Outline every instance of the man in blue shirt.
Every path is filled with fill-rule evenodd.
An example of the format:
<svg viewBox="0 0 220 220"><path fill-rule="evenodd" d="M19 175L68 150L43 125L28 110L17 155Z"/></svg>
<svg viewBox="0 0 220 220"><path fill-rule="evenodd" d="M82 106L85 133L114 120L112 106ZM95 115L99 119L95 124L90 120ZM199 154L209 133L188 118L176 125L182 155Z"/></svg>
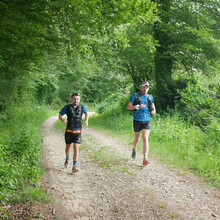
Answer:
<svg viewBox="0 0 220 220"><path fill-rule="evenodd" d="M59 118L63 123L67 123L65 135L66 149L65 148L66 155L66 159L64 165L66 167L67 167L70 156L69 157L70 151L71 143L73 143L73 148L74 152L73 159L73 165L72 172L78 172L77 164L79 152L79 148L81 143L82 123L82 117L84 113L85 115L85 124L86 128L88 126L88 122L89 116L87 108L83 105L79 105L80 99L80 94L75 92L72 96L72 104L69 104L64 106L59 113ZM67 122L63 117L64 114L68 115L67 116Z"/></svg>
<svg viewBox="0 0 220 220"><path fill-rule="evenodd" d="M134 143L133 141L132 158L135 159L136 157L137 145L138 145L140 138L140 134L142 130L143 142L143 152L144 156L143 161L143 165L148 165L149 163L148 159L147 159L149 148L149 144L148 139L150 132L150 124L151 114L155 116L156 112L153 96L147 94L149 90L149 84L150 83L146 82L141 85L140 91L141 89L141 93L134 93L130 98L127 107L128 110L134 110L133 120L133 124L135 136ZM151 100L151 113L149 110L148 102L150 98ZM137 100L139 100L139 102L137 105Z"/></svg>

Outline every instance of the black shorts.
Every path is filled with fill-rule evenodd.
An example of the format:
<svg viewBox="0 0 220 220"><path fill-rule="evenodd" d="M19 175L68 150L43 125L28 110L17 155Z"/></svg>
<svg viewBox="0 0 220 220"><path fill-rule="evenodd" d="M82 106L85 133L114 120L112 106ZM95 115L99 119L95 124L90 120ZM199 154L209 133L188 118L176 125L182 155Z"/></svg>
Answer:
<svg viewBox="0 0 220 220"><path fill-rule="evenodd" d="M134 132L139 132L143 129L151 130L150 129L150 121L138 121L134 120L133 123Z"/></svg>
<svg viewBox="0 0 220 220"><path fill-rule="evenodd" d="M65 140L66 144L76 143L81 144L81 133L75 133L65 132Z"/></svg>

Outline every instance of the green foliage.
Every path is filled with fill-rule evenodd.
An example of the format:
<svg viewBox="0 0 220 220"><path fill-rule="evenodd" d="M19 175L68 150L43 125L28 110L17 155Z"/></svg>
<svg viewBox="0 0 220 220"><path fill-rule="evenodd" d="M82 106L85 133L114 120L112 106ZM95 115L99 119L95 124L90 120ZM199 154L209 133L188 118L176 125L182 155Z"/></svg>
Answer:
<svg viewBox="0 0 220 220"><path fill-rule="evenodd" d="M169 110L193 125L191 133L200 137L200 131L209 140L208 144L202 137L203 142L198 146L187 142L191 147L194 156L197 151L204 152L204 157L210 153L214 155L219 153L219 76L219 58L218 5L217 1L165 0L152 1L144 0L130 1L118 0L101 1L97 0L79 1L44 1L40 0L26 1L16 0L12 1L4 0L0 3L1 15L0 71L0 93L1 127L6 126L6 130L1 128L0 154L1 180L0 184L4 196L7 190L12 191L17 187L22 187L27 181L36 179L40 176L39 159L39 146L38 125L33 125L37 116L33 110L33 103L47 103L59 106L70 102L70 97L73 92L81 92L82 102L96 104L102 119L106 121L106 125L124 132L126 127L130 127L131 112L125 114L129 90L136 90L142 80L150 80L152 92L154 94L157 110ZM180 125L181 130L190 129L183 127L181 120L175 118L174 122ZM178 139L168 134L174 140L179 144ZM198 125L203 131L196 130ZM161 133L158 138L164 138ZM20 109L22 103L24 111ZM32 114L36 116L33 121ZM182 134L184 139L188 138Z"/></svg>
<svg viewBox="0 0 220 220"><path fill-rule="evenodd" d="M181 117L174 113L175 114L166 114L162 116L158 114L152 118L151 123L150 146L150 154L156 156L163 161L172 165L186 169L192 170L199 175L204 177L215 185L219 186L220 174L219 172L220 168L220 160L219 162L220 154L219 129L219 125L218 121L213 121L207 129L203 131L199 127L186 122L181 119ZM106 108L102 114L90 118L90 126L94 126L100 128L111 129L115 135L125 137L131 146L132 145L134 136L132 125L132 114L124 109L128 101L128 96L117 103ZM138 149L142 149L140 145Z"/></svg>
<svg viewBox="0 0 220 220"><path fill-rule="evenodd" d="M175 0L171 1L163 0L158 0L158 10L160 14L160 20L154 27L154 36L155 40L158 40L159 45L155 57L155 75L156 87L157 87L155 96L158 101L157 107L163 110L167 110L167 107L174 108L175 102L175 98L179 96L178 89L181 89L172 77L172 73L178 70L184 70L191 76L194 69L200 70L205 75L205 69L211 66L216 66L216 64L219 59L219 33L216 32L216 26L218 23L219 11L218 13L219 3L216 1L207 1Z"/></svg>
<svg viewBox="0 0 220 220"><path fill-rule="evenodd" d="M168 106L174 108L175 99L187 83L175 80L172 76L174 71L184 69L191 77L192 67L203 71L215 67L219 56L219 34L217 30L218 20L218 4L214 1L193 1L189 0L181 1L150 1L146 0L126 1L122 0L118 1L113 0L107 1L92 0L84 1L50 1L34 0L30 2L25 2L18 0L13 1L3 0L1 4L2 36L0 47L1 54L0 59L1 80L0 85L0 109L4 110L6 100L9 105L13 103L32 101L60 105L67 102L73 91L81 92L83 99L87 102L99 102L103 96L109 96L110 92L118 91L117 87L124 89L124 82L133 80L134 89L138 88L141 81L150 80L155 86L155 96L158 101L157 105L158 109L166 110Z"/></svg>
<svg viewBox="0 0 220 220"><path fill-rule="evenodd" d="M123 162L125 162L127 161L122 159L124 158L122 158L112 150L110 153L107 148L108 147L103 147L103 148L93 152L92 153L90 156L90 157L100 164L101 168L102 167L108 168L115 169Z"/></svg>
<svg viewBox="0 0 220 220"><path fill-rule="evenodd" d="M219 115L220 109L219 96L220 92L219 81L219 76L214 74L212 80L208 77L203 76L203 78L200 73L195 73L193 80L192 77L187 86L184 90L180 91L181 97L182 95L180 102L176 105L176 109L184 120L188 121L192 124L199 126L208 136L209 140L209 146L214 149L218 152L220 140L220 113Z"/></svg>
<svg viewBox="0 0 220 220"><path fill-rule="evenodd" d="M119 48L119 55L121 56L120 65L126 70L128 75L130 75L133 81L134 86L133 86L135 90L139 89L141 82L146 81L153 79L154 59L154 55L156 50L156 46L158 46L157 42L152 35L153 32L152 25L157 19L156 16L149 21L140 21L134 24L128 24L120 27L115 31L117 38L122 41Z"/></svg>
<svg viewBox="0 0 220 220"><path fill-rule="evenodd" d="M0 109L4 109L5 102L12 103L23 101L32 98L31 95L33 90L32 85L32 78L30 72L33 66L39 63L41 57L43 57L46 51L52 52L54 48L52 45L56 45L59 36L54 37L56 32L56 31L52 17L53 12L48 9L48 1L35 0L30 2L17 0L13 1L3 0L0 5L1 9L1 33L0 54L1 52L0 61L0 75L1 79L0 86Z"/></svg>
<svg viewBox="0 0 220 220"><path fill-rule="evenodd" d="M212 139L213 137L209 132L205 132L195 126L193 126L184 122L176 116L170 116L168 115L161 117L158 115L154 119L153 124L153 128L151 132L152 151L163 160L169 163L174 164L178 164L183 167L193 169L197 173L202 176L204 176L212 181L217 185L218 185L220 177L219 169L220 170L219 164L220 143L216 135L216 139Z"/></svg>
<svg viewBox="0 0 220 220"><path fill-rule="evenodd" d="M116 37L114 30L120 26L128 23L133 24L140 21L143 21L151 23L155 16L152 12L156 6L154 2L139 0L134 2L121 0L119 1L111 0L102 2L98 0L78 1L72 1L68 0L60 1L50 1L34 0L30 2L26 2L18 0L13 1L3 0L0 6L2 12L0 16L2 23L1 33L2 37L0 47L1 54L0 59L0 75L1 77L0 88L1 95L0 100L0 109L4 110L6 100L8 104L31 101L59 105L68 101L72 92L80 92L85 90L88 94L81 97L86 101L98 102L110 85L112 91L121 82L118 77L123 76L120 71L122 67L116 67L117 57L117 43L123 44L124 40ZM106 75L105 79L102 82L103 75ZM90 91L90 85L93 83L93 87ZM108 65L108 74L105 73ZM92 82L98 78L98 82Z"/></svg>
<svg viewBox="0 0 220 220"><path fill-rule="evenodd" d="M48 116L48 110L45 108L35 106L29 107L17 107L7 108L7 114L5 113L4 122L2 119L0 122L0 130L1 132L0 141L0 192L1 200L7 201L14 197L14 194L18 191L23 189L29 184L33 184L38 181L41 176L42 172L41 167L41 146L42 142L40 136L39 129L41 124Z"/></svg>
<svg viewBox="0 0 220 220"><path fill-rule="evenodd" d="M124 92L123 96L121 92L115 92L113 93L103 100L103 101L96 105L97 109L97 111L100 115L100 113L108 112L109 109L112 113L113 114L118 114L116 113L120 112L121 107L124 108L125 108L125 104L127 107L127 102L126 104L127 98L127 96ZM116 103L118 103L117 107L114 108L114 110L113 112L112 109L112 106L115 106Z"/></svg>
<svg viewBox="0 0 220 220"><path fill-rule="evenodd" d="M132 111L127 112L126 107L129 97L128 93L137 89L142 81L150 80L151 92L155 98L156 107L158 111L165 110L173 115L155 116L152 121L152 130L150 138L151 152L167 162L178 164L194 170L219 185L220 124L219 115L220 110L219 101L220 94L219 79L219 3L213 0L203 1L181 0L158 0L154 1L144 0L127 1L123 0L110 0L106 1L94 0L81 1L81 0L46 1L38 0L27 1L17 0L3 0L0 4L1 13L0 72L0 188L0 201L6 202L19 192L16 202L23 198L31 197L34 201L41 193L37 189L24 192L23 187L37 182L42 172L40 165L41 155L39 129L40 125L47 116L46 110L40 107L36 107L36 103L45 104L50 104L58 108L64 104L71 102L71 93L76 92L81 93L82 103L96 104L100 116L96 118L91 118L90 123L107 128L127 136L131 145L133 136L132 123ZM63 128L64 124L58 123ZM6 212L3 217L8 217Z"/></svg>
<svg viewBox="0 0 220 220"><path fill-rule="evenodd" d="M36 186L34 187L28 187L24 189L22 190L24 191L19 191L9 200L12 202L20 203L23 202L29 203L33 203L37 201L38 202L44 203L50 201L50 198L48 198L45 192L41 187Z"/></svg>
<svg viewBox="0 0 220 220"><path fill-rule="evenodd" d="M184 114L183 116L193 123L200 126L206 126L209 124L211 117L214 117L219 118L219 114L220 106L219 99L216 99L217 95L218 96L213 89L214 85L208 84L207 85L205 81L201 81L202 77L199 78L199 77L195 75L194 80L188 83L187 87L184 90L180 91L180 93L182 97L179 104L177 106ZM218 85L216 84L216 86L220 86Z"/></svg>

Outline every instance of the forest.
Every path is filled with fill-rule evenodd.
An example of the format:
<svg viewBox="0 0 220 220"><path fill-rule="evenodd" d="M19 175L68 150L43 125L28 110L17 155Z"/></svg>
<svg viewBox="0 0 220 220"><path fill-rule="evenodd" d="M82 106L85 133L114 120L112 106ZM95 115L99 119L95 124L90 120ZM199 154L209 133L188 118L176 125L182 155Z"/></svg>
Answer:
<svg viewBox="0 0 220 220"><path fill-rule="evenodd" d="M183 163L187 163L188 167L218 186L220 181L220 66L220 19L219 12L220 4L218 0L88 0L31 0L27 1L19 0L1 0L0 5L0 32L1 36L0 47L0 187L0 197L1 205L7 204L19 190L23 191L28 184L34 186L42 174L41 163L41 150L40 125L51 115L57 115L61 107L65 104L71 102L71 94L78 91L81 95L81 102L86 104L98 113L99 123L109 124L108 129L118 130L131 129L130 125L124 124L116 128L110 123L116 121L123 121L132 115L126 110L127 102L132 93L138 91L142 82L148 81L150 85L149 93L154 96L157 113L152 122L155 128L152 132L152 138L160 143L165 143L175 140L170 152L174 154L178 151ZM98 122L92 119L92 124Z"/></svg>

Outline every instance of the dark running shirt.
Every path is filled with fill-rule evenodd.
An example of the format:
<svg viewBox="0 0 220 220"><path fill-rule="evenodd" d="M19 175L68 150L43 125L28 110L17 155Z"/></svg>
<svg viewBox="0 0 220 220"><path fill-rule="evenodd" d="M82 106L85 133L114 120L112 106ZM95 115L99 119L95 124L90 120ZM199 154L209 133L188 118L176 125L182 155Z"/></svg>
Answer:
<svg viewBox="0 0 220 220"><path fill-rule="evenodd" d="M83 112L85 115L88 111L88 109L83 105L78 105L77 108L74 108L72 104L68 104L63 107L59 113L59 114L63 116L65 113L67 116L67 125L66 129L73 130L73 131L77 131L82 130L82 118Z"/></svg>

